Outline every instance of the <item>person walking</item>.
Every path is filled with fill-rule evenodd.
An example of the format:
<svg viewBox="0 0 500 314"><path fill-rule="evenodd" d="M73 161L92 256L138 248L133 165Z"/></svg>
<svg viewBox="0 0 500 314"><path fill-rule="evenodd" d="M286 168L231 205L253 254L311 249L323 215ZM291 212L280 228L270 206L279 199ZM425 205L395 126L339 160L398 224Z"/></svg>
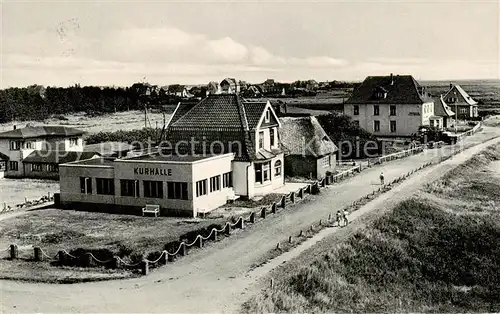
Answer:
<svg viewBox="0 0 500 314"><path fill-rule="evenodd" d="M347 226L349 222L348 223L348 218L349 212L346 210L348 209L344 209L343 214L344 226Z"/></svg>
<svg viewBox="0 0 500 314"><path fill-rule="evenodd" d="M384 180L385 182L384 177L383 171L380 175L380 184L383 185L384 185Z"/></svg>
<svg viewBox="0 0 500 314"><path fill-rule="evenodd" d="M341 225L342 214L340 210L338 210L336 216L337 225L340 227Z"/></svg>

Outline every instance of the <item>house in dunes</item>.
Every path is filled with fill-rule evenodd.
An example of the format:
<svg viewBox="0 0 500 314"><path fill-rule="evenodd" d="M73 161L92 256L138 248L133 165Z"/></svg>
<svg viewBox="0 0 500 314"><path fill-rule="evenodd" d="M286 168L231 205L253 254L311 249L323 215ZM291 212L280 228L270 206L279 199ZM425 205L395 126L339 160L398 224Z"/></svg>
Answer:
<svg viewBox="0 0 500 314"><path fill-rule="evenodd" d="M189 102L185 103L181 102L175 110L167 127L166 136L170 149L175 149L176 154L214 154L235 153L231 168L235 195L250 197L267 194L284 185L283 166L284 161L282 147L278 134L281 124L269 101L253 101L245 100L236 94L218 94L211 95L197 103Z"/></svg>
<svg viewBox="0 0 500 314"><path fill-rule="evenodd" d="M417 132L420 126L430 124L430 119L434 114L434 103L428 92L410 75L395 75L391 74L390 76L369 76L354 90L352 96L344 103L344 114L350 116L354 122L367 131L381 137L408 137Z"/></svg>
<svg viewBox="0 0 500 314"><path fill-rule="evenodd" d="M240 85L238 81L236 79L232 78L224 78L219 85L220 88L219 92L223 94L239 94L241 90L240 89Z"/></svg>
<svg viewBox="0 0 500 314"><path fill-rule="evenodd" d="M434 117L438 117L440 122L439 121L436 125L436 120L431 118L430 126L434 126L440 129L445 129L452 126L454 122L453 120L455 113L451 109L446 103L441 94L441 96L434 98Z"/></svg>
<svg viewBox="0 0 500 314"><path fill-rule="evenodd" d="M456 85L450 84L450 90L442 97L448 105L455 109L457 117L457 119L465 119L474 118L478 117L478 103L471 97L468 94L460 85Z"/></svg>
<svg viewBox="0 0 500 314"><path fill-rule="evenodd" d="M313 179L320 179L325 177L326 173L335 169L337 147L328 136L314 115L305 117L284 117L280 118L281 124L282 125L280 134L282 143L285 151L285 175L305 177Z"/></svg>

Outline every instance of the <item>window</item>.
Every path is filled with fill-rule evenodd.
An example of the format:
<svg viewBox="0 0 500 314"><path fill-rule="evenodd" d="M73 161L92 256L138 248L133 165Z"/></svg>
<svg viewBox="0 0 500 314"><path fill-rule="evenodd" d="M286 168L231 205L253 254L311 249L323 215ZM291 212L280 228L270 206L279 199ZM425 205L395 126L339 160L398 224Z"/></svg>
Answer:
<svg viewBox="0 0 500 314"><path fill-rule="evenodd" d="M210 192L212 192L220 190L220 175L218 175L210 178Z"/></svg>
<svg viewBox="0 0 500 314"><path fill-rule="evenodd" d="M0 161L0 171L4 171L7 170L6 168L6 164L7 165L5 161Z"/></svg>
<svg viewBox="0 0 500 314"><path fill-rule="evenodd" d="M280 176L282 172L282 164L281 160L277 160L274 165L274 175L276 176Z"/></svg>
<svg viewBox="0 0 500 314"><path fill-rule="evenodd" d="M120 180L121 197L122 196L139 197L139 181L137 180Z"/></svg>
<svg viewBox="0 0 500 314"><path fill-rule="evenodd" d="M255 164L255 181L258 182L262 183L270 180L270 173L269 175L270 169L270 162L265 162L267 163L261 163Z"/></svg>
<svg viewBox="0 0 500 314"><path fill-rule="evenodd" d="M353 110L354 108L354 115L359 115L359 106L358 105L354 105Z"/></svg>
<svg viewBox="0 0 500 314"><path fill-rule="evenodd" d="M115 194L114 183L114 179L104 178L96 178L96 192L97 194L106 195L113 195Z"/></svg>
<svg viewBox="0 0 500 314"><path fill-rule="evenodd" d="M207 193L207 179L205 179L196 182L196 195L197 197L208 194Z"/></svg>
<svg viewBox="0 0 500 314"><path fill-rule="evenodd" d="M374 122L374 132L379 132L380 130L380 121L376 120Z"/></svg>
<svg viewBox="0 0 500 314"><path fill-rule="evenodd" d="M373 110L374 108L374 115L377 116L379 115L379 107L378 105L374 105Z"/></svg>
<svg viewBox="0 0 500 314"><path fill-rule="evenodd" d="M188 200L188 186L186 182L167 182L167 198L170 199L175 199Z"/></svg>
<svg viewBox="0 0 500 314"><path fill-rule="evenodd" d="M228 172L223 174L223 188L226 188L233 187L232 176L232 172Z"/></svg>
<svg viewBox="0 0 500 314"><path fill-rule="evenodd" d="M10 150L20 150L21 146L21 142L19 141L10 141Z"/></svg>
<svg viewBox="0 0 500 314"><path fill-rule="evenodd" d="M259 149L265 148L264 147L264 132L259 132Z"/></svg>
<svg viewBox="0 0 500 314"><path fill-rule="evenodd" d="M270 145L272 148L275 144L275 131L274 129L270 129Z"/></svg>
<svg viewBox="0 0 500 314"><path fill-rule="evenodd" d="M320 162L321 166L325 167L326 168L327 168L331 166L331 156L329 155L324 157L323 157Z"/></svg>
<svg viewBox="0 0 500 314"><path fill-rule="evenodd" d="M81 193L86 194L92 194L92 179L89 177L80 177L80 185Z"/></svg>
<svg viewBox="0 0 500 314"><path fill-rule="evenodd" d="M9 170L14 171L18 171L18 162L16 161L9 161Z"/></svg>
<svg viewBox="0 0 500 314"><path fill-rule="evenodd" d="M270 120L270 112L268 109L265 114L265 122L269 122Z"/></svg>
<svg viewBox="0 0 500 314"><path fill-rule="evenodd" d="M42 171L42 164L31 164L31 171L35 172L39 172Z"/></svg>
<svg viewBox="0 0 500 314"><path fill-rule="evenodd" d="M143 181L144 191L144 197L151 198L163 198L163 182L161 181Z"/></svg>
<svg viewBox="0 0 500 314"><path fill-rule="evenodd" d="M390 115L392 116L396 116L396 106L392 105L390 107Z"/></svg>
<svg viewBox="0 0 500 314"><path fill-rule="evenodd" d="M78 138L70 138L69 141L70 146L77 146L78 144Z"/></svg>
<svg viewBox="0 0 500 314"><path fill-rule="evenodd" d="M390 121L390 132L396 132L396 121Z"/></svg>
<svg viewBox="0 0 500 314"><path fill-rule="evenodd" d="M467 113L467 108L460 108L460 113L465 113L463 114Z"/></svg>
<svg viewBox="0 0 500 314"><path fill-rule="evenodd" d="M31 141L27 141L26 143L25 141L25 148L28 149L32 149L34 145L33 144Z"/></svg>
<svg viewBox="0 0 500 314"><path fill-rule="evenodd" d="M359 127L360 123L359 120L353 120L353 124L357 127Z"/></svg>
<svg viewBox="0 0 500 314"><path fill-rule="evenodd" d="M57 172L59 171L58 166L57 164L48 164L48 171L51 172Z"/></svg>

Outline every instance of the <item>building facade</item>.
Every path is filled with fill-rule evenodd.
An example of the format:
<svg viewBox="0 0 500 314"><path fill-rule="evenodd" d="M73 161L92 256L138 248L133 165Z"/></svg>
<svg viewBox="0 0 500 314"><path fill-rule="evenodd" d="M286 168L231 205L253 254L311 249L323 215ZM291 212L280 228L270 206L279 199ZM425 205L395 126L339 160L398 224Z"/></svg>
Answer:
<svg viewBox="0 0 500 314"><path fill-rule="evenodd" d="M389 76L373 76L367 77L359 87L355 89L352 95L344 104L344 114L350 116L354 122L367 131L381 137L408 137L417 132L420 125L429 125L431 117L434 115L434 103L432 99L425 89L419 85L411 75L398 76L391 75Z"/></svg>
<svg viewBox="0 0 500 314"><path fill-rule="evenodd" d="M196 216L200 213L206 213L226 203L228 199L234 197L232 163L234 157L233 153L201 157L168 155L157 152L150 154L127 158L96 158L64 164L60 166L61 177L60 181L61 185L60 197L61 205L65 208L77 208L85 210L97 210L114 211L122 213L140 213L142 208L148 205L160 205L161 215L173 215Z"/></svg>
<svg viewBox="0 0 500 314"><path fill-rule="evenodd" d="M321 179L325 177L327 173L335 171L336 161L336 152L339 150L321 126L316 117L310 116L305 117L283 117L279 119L282 125L281 133L282 135L282 142L285 152L285 175L289 176L298 177L296 176L312 179Z"/></svg>
<svg viewBox="0 0 500 314"><path fill-rule="evenodd" d="M16 128L6 132L0 133L0 153L6 156L5 160L6 165L4 173L4 177L28 177L32 171L32 165L27 167L23 164L36 155L41 156L53 156L57 152L58 156L70 155L71 152L83 152L83 131L77 129L60 126L28 126L25 128ZM53 177L53 172L47 172L49 178ZM39 167L35 166L33 171L38 172Z"/></svg>
<svg viewBox="0 0 500 314"><path fill-rule="evenodd" d="M456 111L456 115L457 119L463 119L465 120L478 117L478 103L468 95L468 93L459 85L450 84L450 88L448 92L443 96L444 101L451 107Z"/></svg>

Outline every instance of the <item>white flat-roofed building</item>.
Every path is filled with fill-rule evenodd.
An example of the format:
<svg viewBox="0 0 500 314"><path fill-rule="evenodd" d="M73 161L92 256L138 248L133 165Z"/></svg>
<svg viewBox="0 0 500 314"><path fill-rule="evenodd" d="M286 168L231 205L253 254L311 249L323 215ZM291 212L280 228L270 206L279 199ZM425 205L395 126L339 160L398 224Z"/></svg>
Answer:
<svg viewBox="0 0 500 314"><path fill-rule="evenodd" d="M187 156L165 155L158 153L120 159L102 158L96 158L60 165L60 201L62 206L66 208L77 208L85 210L113 210L117 212L131 212L140 213L140 209L148 205L160 205L162 215L190 215L195 216L199 213L206 213L224 204L234 197L232 165L235 155L231 153L209 156Z"/></svg>

